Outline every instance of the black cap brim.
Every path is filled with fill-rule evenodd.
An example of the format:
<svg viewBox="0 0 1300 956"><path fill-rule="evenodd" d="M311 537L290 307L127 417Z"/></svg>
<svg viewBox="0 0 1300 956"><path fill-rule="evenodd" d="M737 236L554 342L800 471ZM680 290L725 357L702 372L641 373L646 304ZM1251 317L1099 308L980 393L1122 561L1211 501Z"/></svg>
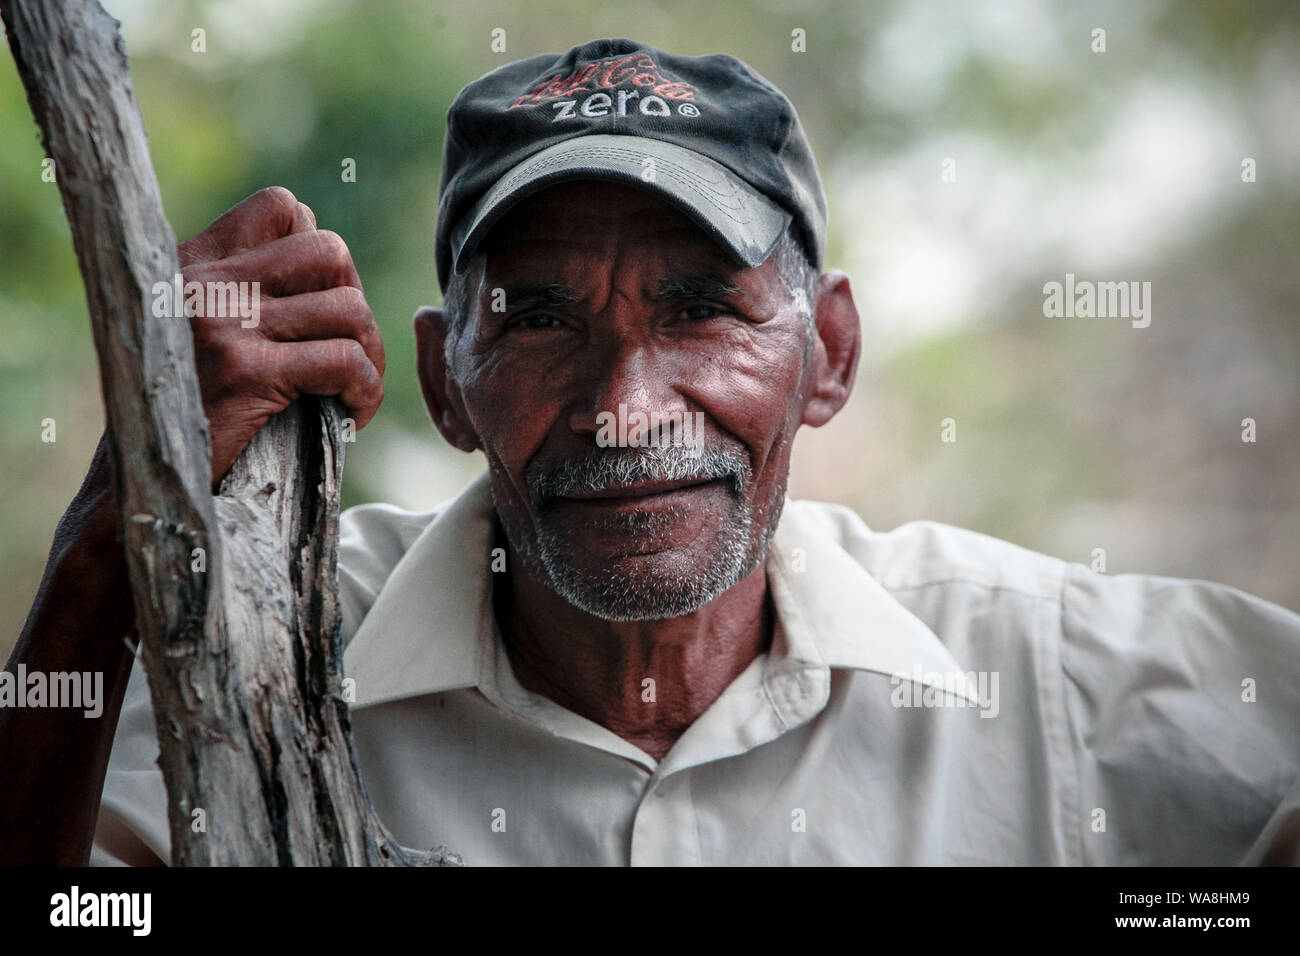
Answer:
<svg viewBox="0 0 1300 956"><path fill-rule="evenodd" d="M753 268L764 262L791 221L791 215L719 163L699 153L660 140L626 135L593 134L569 139L538 152L510 170L487 191L451 233L452 268L461 273L492 226L514 205L544 188L561 182L588 180L624 182L655 192L678 208L745 265Z"/></svg>

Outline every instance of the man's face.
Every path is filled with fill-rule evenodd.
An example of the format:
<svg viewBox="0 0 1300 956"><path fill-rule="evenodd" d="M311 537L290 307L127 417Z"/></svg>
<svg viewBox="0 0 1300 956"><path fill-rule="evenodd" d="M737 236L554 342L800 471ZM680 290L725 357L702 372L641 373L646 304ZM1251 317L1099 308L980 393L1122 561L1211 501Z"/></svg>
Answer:
<svg viewBox="0 0 1300 956"><path fill-rule="evenodd" d="M690 613L738 582L762 561L784 499L791 445L801 417L807 323L782 283L772 259L753 269L736 264L686 217L645 190L617 184L580 181L551 187L524 201L495 226L470 277L471 316L454 350L453 367L466 411L489 462L494 500L512 548L531 575L588 613L614 620L662 619ZM633 423L629 443L639 434L635 411L652 421L675 414L703 422L702 450L660 440L657 447L602 447L620 413Z"/></svg>

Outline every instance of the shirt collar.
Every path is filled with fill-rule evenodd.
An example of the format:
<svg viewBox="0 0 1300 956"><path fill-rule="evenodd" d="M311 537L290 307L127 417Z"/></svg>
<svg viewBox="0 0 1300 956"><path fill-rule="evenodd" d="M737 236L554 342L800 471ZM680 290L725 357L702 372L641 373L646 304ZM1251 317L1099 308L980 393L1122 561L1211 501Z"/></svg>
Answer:
<svg viewBox="0 0 1300 956"><path fill-rule="evenodd" d="M429 523L394 567L344 653L344 673L355 681L355 708L478 685L481 667L492 660L494 644L491 574L494 509L486 470ZM841 546L812 503L787 500L768 554L768 579L779 624L781 669L854 669L939 686L978 705L978 696L939 637L895 599Z"/></svg>

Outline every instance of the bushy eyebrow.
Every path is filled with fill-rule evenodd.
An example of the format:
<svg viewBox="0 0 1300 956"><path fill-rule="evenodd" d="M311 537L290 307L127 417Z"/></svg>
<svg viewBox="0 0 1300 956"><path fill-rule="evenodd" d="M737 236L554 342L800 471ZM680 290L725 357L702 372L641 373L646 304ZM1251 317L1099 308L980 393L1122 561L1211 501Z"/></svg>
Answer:
<svg viewBox="0 0 1300 956"><path fill-rule="evenodd" d="M558 283L528 283L503 287L506 311L516 312L535 307L557 307L572 304L583 299L581 293ZM490 290L486 293L491 300L494 291Z"/></svg>
<svg viewBox="0 0 1300 956"><path fill-rule="evenodd" d="M719 273L704 271L666 278L659 283L653 297L658 300L723 298L739 294L742 290ZM581 292L559 283L524 283L503 287L506 312L514 313L537 307L559 307L573 304L585 298ZM487 295L491 298L495 290L488 290Z"/></svg>
<svg viewBox="0 0 1300 956"><path fill-rule="evenodd" d="M663 300L680 299L720 298L738 294L743 290L718 273L705 271L667 278L659 283L654 298Z"/></svg>

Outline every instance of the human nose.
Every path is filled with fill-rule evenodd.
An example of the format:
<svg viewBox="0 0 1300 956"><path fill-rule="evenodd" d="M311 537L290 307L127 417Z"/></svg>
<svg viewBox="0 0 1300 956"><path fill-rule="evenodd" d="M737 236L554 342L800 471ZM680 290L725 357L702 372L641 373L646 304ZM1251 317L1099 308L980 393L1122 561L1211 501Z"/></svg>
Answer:
<svg viewBox="0 0 1300 956"><path fill-rule="evenodd" d="M669 357L643 343L615 342L591 357L582 376L583 392L570 416L570 427L579 434L591 434L601 443L633 446L647 443L644 438L661 423L671 419L672 412L685 413L688 409L684 398L674 386L673 363ZM611 438L611 425L613 442L601 440Z"/></svg>

